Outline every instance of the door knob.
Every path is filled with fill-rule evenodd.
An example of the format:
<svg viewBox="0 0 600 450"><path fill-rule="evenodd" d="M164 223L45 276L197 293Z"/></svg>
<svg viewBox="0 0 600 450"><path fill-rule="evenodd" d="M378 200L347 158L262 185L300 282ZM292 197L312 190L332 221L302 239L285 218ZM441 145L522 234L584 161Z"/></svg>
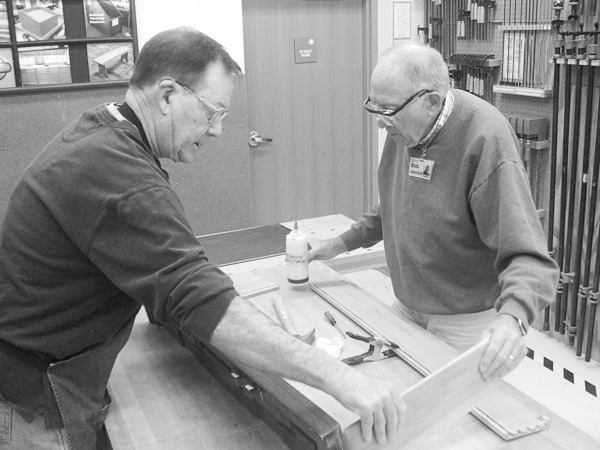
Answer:
<svg viewBox="0 0 600 450"><path fill-rule="evenodd" d="M255 131L250 131L249 136L248 142L250 146L254 147L262 143L268 143L273 142L273 138L262 138L259 133Z"/></svg>

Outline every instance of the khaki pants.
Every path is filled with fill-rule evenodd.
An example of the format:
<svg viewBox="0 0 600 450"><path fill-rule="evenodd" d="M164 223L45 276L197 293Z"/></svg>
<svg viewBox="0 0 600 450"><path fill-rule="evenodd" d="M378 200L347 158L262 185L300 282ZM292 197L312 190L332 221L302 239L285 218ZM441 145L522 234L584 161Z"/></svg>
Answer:
<svg viewBox="0 0 600 450"><path fill-rule="evenodd" d="M439 338L449 344L461 351L465 351L480 341L484 329L492 322L496 315L495 309L469 314L463 314L445 315L421 313L408 308L398 301L394 303L395 309L404 317L419 325Z"/></svg>

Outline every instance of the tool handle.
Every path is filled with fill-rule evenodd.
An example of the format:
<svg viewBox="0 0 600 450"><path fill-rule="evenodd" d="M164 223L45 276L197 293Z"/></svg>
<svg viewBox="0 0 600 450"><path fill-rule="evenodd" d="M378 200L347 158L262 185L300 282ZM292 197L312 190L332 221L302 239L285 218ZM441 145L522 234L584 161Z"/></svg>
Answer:
<svg viewBox="0 0 600 450"><path fill-rule="evenodd" d="M282 295L278 293L272 297L272 301L278 316L285 330L289 333L293 335L299 335L292 321L288 311L284 303Z"/></svg>
<svg viewBox="0 0 600 450"><path fill-rule="evenodd" d="M360 354L362 355L358 355L351 357L346 358L342 360L342 362L350 366L359 364L359 363L363 362L364 358L365 358L365 354Z"/></svg>
<svg viewBox="0 0 600 450"><path fill-rule="evenodd" d="M360 335L347 331L346 334L350 337L354 339L370 343L371 339L371 338Z"/></svg>
<svg viewBox="0 0 600 450"><path fill-rule="evenodd" d="M336 321L332 315L329 311L326 311L324 314L326 318L329 322L330 324L334 326L336 325Z"/></svg>

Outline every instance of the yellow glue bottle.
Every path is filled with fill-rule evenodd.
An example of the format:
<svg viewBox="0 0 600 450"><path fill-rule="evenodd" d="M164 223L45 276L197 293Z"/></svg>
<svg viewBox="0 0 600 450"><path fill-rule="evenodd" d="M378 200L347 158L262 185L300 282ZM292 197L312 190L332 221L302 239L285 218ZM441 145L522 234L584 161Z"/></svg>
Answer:
<svg viewBox="0 0 600 450"><path fill-rule="evenodd" d="M297 220L294 225L294 229L286 237L286 252L287 274L288 280L290 283L299 284L307 282L309 278L308 266L308 262L303 260L302 256L308 251L308 243L306 234L298 229Z"/></svg>

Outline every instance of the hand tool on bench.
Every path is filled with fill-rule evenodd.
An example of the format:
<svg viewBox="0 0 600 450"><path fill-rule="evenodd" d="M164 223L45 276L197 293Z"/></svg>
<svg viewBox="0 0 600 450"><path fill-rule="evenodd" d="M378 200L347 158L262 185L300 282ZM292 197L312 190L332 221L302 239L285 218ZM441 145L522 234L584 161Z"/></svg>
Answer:
<svg viewBox="0 0 600 450"><path fill-rule="evenodd" d="M349 332L346 332L348 336L354 339L369 343L369 349L367 352L351 357L346 358L341 361L349 365L356 365L365 362L377 361L397 356L393 349L398 348L397 345L389 342L381 338L375 337L369 337L363 336Z"/></svg>
<svg viewBox="0 0 600 450"><path fill-rule="evenodd" d="M314 327L310 332L300 336L293 323L290 315L284 302L283 298L281 294L277 293L272 297L272 301L278 316L285 330L292 335L309 345L313 345L315 342L315 331Z"/></svg>
<svg viewBox="0 0 600 450"><path fill-rule="evenodd" d="M328 311L327 310L324 314L325 317L329 323L337 329L344 339L346 339L346 336L342 331L337 324L337 323L332 314Z"/></svg>

